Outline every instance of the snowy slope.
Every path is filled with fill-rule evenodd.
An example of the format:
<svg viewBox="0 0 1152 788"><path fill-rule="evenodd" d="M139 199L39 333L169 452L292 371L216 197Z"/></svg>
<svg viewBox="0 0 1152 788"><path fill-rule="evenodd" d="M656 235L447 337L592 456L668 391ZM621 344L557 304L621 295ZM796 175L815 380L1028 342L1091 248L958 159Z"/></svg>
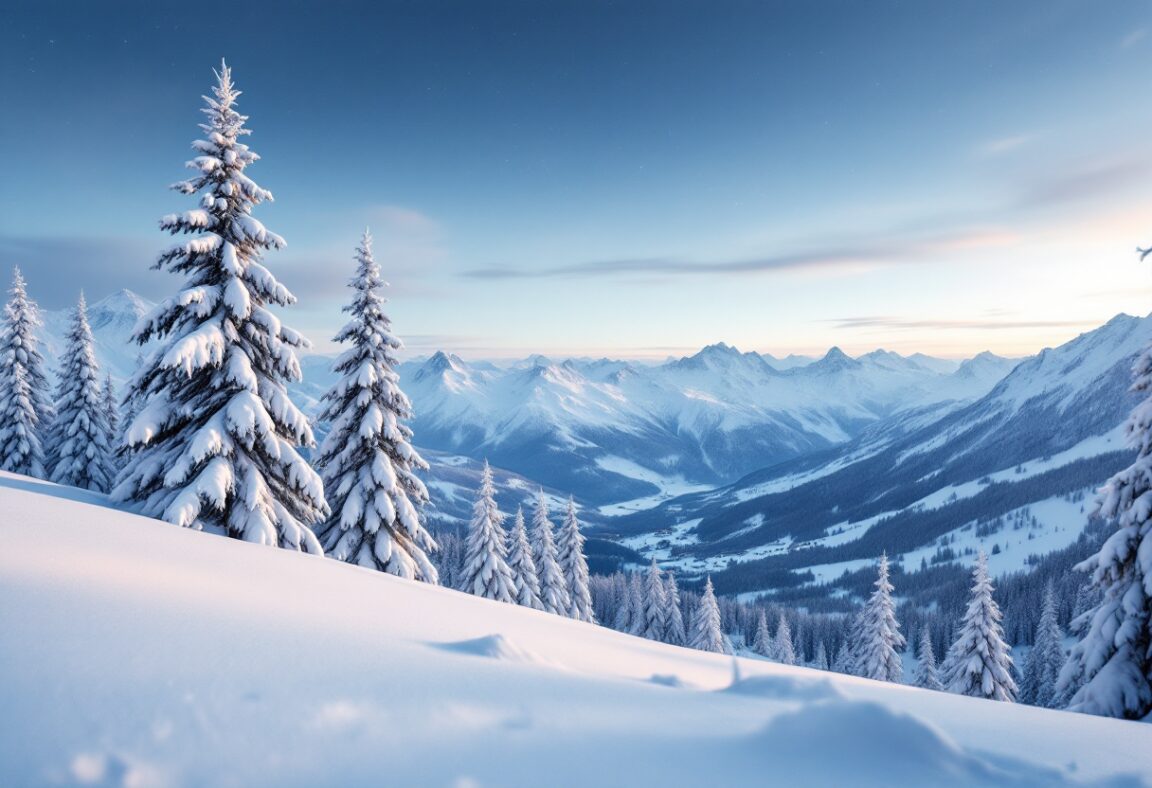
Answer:
<svg viewBox="0 0 1152 788"><path fill-rule="evenodd" d="M975 785L1148 784L1152 779L1152 728L1144 725L965 698L674 648L596 627L405 581L332 561L200 534L100 507L100 497L8 475L0 476L0 632L0 781L5 784L534 786L644 785Z"/></svg>
<svg viewBox="0 0 1152 788"><path fill-rule="evenodd" d="M1122 425L1135 401L1129 390L1133 359L1152 339L1152 319L1121 315L1095 330L1024 361L980 400L942 416L928 409L890 418L839 450L758 472L727 488L672 499L647 512L631 515L611 524L629 546L696 573L724 570L717 587L742 592L773 589L765 580L773 570L812 571L819 582L873 561L883 550L910 568L950 547L960 562L970 562L970 550L1000 548L992 563L996 573L1025 567L1031 554L1040 555L1074 542L1086 521L1085 498L1133 456L1123 437ZM997 518L1016 518L1026 507L1038 513L1039 524L1013 534L994 529ZM955 374L994 361L982 355L963 364Z"/></svg>

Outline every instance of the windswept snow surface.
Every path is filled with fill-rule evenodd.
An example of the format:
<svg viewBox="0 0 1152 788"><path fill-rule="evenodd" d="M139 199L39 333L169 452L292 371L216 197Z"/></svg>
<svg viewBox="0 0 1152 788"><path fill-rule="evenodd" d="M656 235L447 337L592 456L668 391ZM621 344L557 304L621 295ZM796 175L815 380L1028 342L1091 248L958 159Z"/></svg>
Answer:
<svg viewBox="0 0 1152 788"><path fill-rule="evenodd" d="M1152 780L1152 726L983 701L671 647L574 621L400 579L328 559L234 541L110 510L100 496L0 474L0 716L0 783L8 785L326 785L480 786L813 785L1140 785Z"/></svg>

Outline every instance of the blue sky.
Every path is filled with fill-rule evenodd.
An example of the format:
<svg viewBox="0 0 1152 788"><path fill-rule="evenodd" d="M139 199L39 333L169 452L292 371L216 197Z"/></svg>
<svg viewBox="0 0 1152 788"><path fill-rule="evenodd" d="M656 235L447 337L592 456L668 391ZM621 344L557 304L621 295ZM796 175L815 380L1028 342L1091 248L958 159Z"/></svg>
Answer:
<svg viewBox="0 0 1152 788"><path fill-rule="evenodd" d="M83 286L93 299L124 286L161 298L180 282L148 267L166 241L155 220L192 202L165 187L181 177L216 62L228 58L262 159L248 172L277 197L257 215L290 243L266 261L301 299L284 317L323 347L336 328L357 235L369 224L389 280L395 328L415 354L443 347L474 357L543 353L661 357L720 341L777 354L884 348L959 356L985 349L1017 355L1064 341L1122 311L1145 315L1152 297L1152 271L1138 263L1133 249L1152 237L1152 5L1148 2L593 2L486 2L72 3L7 1L0 8L0 140L6 152L0 195L0 266L21 265L44 306L61 307Z"/></svg>

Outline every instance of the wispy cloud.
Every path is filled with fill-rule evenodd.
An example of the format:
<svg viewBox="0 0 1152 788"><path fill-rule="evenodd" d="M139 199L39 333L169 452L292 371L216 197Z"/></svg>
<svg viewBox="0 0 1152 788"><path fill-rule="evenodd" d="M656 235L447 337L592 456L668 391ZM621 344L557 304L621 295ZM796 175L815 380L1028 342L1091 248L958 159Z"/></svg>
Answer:
<svg viewBox="0 0 1152 788"><path fill-rule="evenodd" d="M1119 43L1120 49L1129 49L1147 38L1149 32L1147 28L1139 28L1130 32L1123 37Z"/></svg>
<svg viewBox="0 0 1152 788"><path fill-rule="evenodd" d="M611 275L733 275L816 269L855 269L924 262L943 252L972 246L993 245L1004 241L1004 235L988 228L967 228L935 236L901 237L894 235L886 239L864 238L835 245L776 255L722 261L696 261L667 257L639 258L596 261L533 269L499 266L470 270L463 273L465 277L491 280L584 277Z"/></svg>
<svg viewBox="0 0 1152 788"><path fill-rule="evenodd" d="M1099 321L1051 320L1013 320L993 317L961 320L915 319L891 316L858 316L831 319L820 322L832 323L836 328L845 329L876 328L904 330L999 330L1094 327L1099 325Z"/></svg>
<svg viewBox="0 0 1152 788"><path fill-rule="evenodd" d="M981 158L990 158L1000 156L1022 148L1035 140L1035 134L1018 134L989 140L978 146L976 150L976 155Z"/></svg>

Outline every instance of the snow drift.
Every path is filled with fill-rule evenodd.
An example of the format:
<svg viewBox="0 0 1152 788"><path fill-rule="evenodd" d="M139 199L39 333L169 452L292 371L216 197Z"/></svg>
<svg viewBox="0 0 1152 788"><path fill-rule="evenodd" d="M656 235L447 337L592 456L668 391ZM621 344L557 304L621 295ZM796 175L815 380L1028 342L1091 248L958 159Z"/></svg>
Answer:
<svg viewBox="0 0 1152 788"><path fill-rule="evenodd" d="M977 700L666 646L579 622L400 579L330 560L195 532L109 509L101 496L10 475L0 475L0 731L0 781L5 784L538 786L597 785L966 785L1143 784L1152 779L1152 726Z"/></svg>

